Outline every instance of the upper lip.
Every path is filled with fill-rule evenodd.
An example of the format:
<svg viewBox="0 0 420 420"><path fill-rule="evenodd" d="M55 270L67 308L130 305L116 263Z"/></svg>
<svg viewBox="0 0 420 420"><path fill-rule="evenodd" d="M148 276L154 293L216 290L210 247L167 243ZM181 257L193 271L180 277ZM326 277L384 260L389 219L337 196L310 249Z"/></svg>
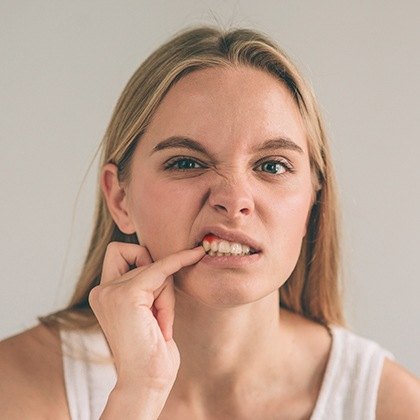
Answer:
<svg viewBox="0 0 420 420"><path fill-rule="evenodd" d="M213 234L223 240L231 242L238 243L249 246L253 251L259 252L263 249L260 243L246 234L240 231L234 230L230 230L220 226L208 226L201 229L198 234L197 241L197 245L201 244L204 237L208 234Z"/></svg>

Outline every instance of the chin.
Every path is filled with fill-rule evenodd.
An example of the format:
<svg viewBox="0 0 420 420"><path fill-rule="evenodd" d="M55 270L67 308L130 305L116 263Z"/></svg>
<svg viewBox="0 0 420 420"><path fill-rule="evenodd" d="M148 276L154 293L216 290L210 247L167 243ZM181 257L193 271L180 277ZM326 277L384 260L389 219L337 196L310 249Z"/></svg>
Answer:
<svg viewBox="0 0 420 420"><path fill-rule="evenodd" d="M273 292L273 284L270 289L268 282L263 282L264 276L258 276L258 281L255 276L250 277L242 274L237 271L227 272L217 277L206 275L201 276L191 275L193 273L183 273L182 270L174 276L174 284L177 292L194 300L212 308L231 308L248 304L258 301Z"/></svg>

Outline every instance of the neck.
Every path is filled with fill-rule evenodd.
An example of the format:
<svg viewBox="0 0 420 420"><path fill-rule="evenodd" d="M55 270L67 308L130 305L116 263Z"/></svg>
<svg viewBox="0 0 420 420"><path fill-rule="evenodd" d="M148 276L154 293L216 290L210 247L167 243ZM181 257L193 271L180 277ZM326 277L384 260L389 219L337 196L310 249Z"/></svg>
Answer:
<svg viewBox="0 0 420 420"><path fill-rule="evenodd" d="M174 339L178 346L181 356L181 366L173 389L174 393L179 392L185 395L199 394L204 395L209 393L209 389L216 389L234 394L249 385L250 380L254 383L258 382L258 378L269 378L274 371L279 372L281 360L282 346L287 341L283 331L279 326L280 320L279 295L277 291L260 300L244 305L228 308L212 308L188 297L181 292L177 293L175 312L176 316L174 326Z"/></svg>

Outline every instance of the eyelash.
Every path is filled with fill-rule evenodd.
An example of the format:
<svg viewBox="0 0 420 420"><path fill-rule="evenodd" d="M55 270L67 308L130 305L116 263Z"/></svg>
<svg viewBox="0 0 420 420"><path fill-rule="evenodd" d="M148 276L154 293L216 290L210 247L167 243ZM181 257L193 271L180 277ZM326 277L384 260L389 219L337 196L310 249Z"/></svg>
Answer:
<svg viewBox="0 0 420 420"><path fill-rule="evenodd" d="M164 169L167 170L184 172L192 170L204 169L208 166L200 162L196 159L189 157L177 157L172 159L165 163ZM279 176L283 176L289 173L293 173L294 169L292 165L287 161L283 159L276 158L274 159L270 159L264 160L257 162L257 166L260 166L269 163L277 165L278 164L284 167L285 171L280 173L274 173L266 172L266 173ZM202 166L198 168L176 168L176 164L183 161L187 161L195 163Z"/></svg>

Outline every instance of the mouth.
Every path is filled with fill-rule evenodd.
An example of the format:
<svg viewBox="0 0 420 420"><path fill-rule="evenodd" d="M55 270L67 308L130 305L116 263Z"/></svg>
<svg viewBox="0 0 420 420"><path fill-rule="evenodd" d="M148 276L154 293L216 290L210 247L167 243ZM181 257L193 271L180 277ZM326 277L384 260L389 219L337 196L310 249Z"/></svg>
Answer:
<svg viewBox="0 0 420 420"><path fill-rule="evenodd" d="M207 255L212 257L229 256L235 256L239 257L248 256L261 252L259 250L247 244L237 241L233 242L222 238L212 233L207 233L204 237L200 243L203 247Z"/></svg>

